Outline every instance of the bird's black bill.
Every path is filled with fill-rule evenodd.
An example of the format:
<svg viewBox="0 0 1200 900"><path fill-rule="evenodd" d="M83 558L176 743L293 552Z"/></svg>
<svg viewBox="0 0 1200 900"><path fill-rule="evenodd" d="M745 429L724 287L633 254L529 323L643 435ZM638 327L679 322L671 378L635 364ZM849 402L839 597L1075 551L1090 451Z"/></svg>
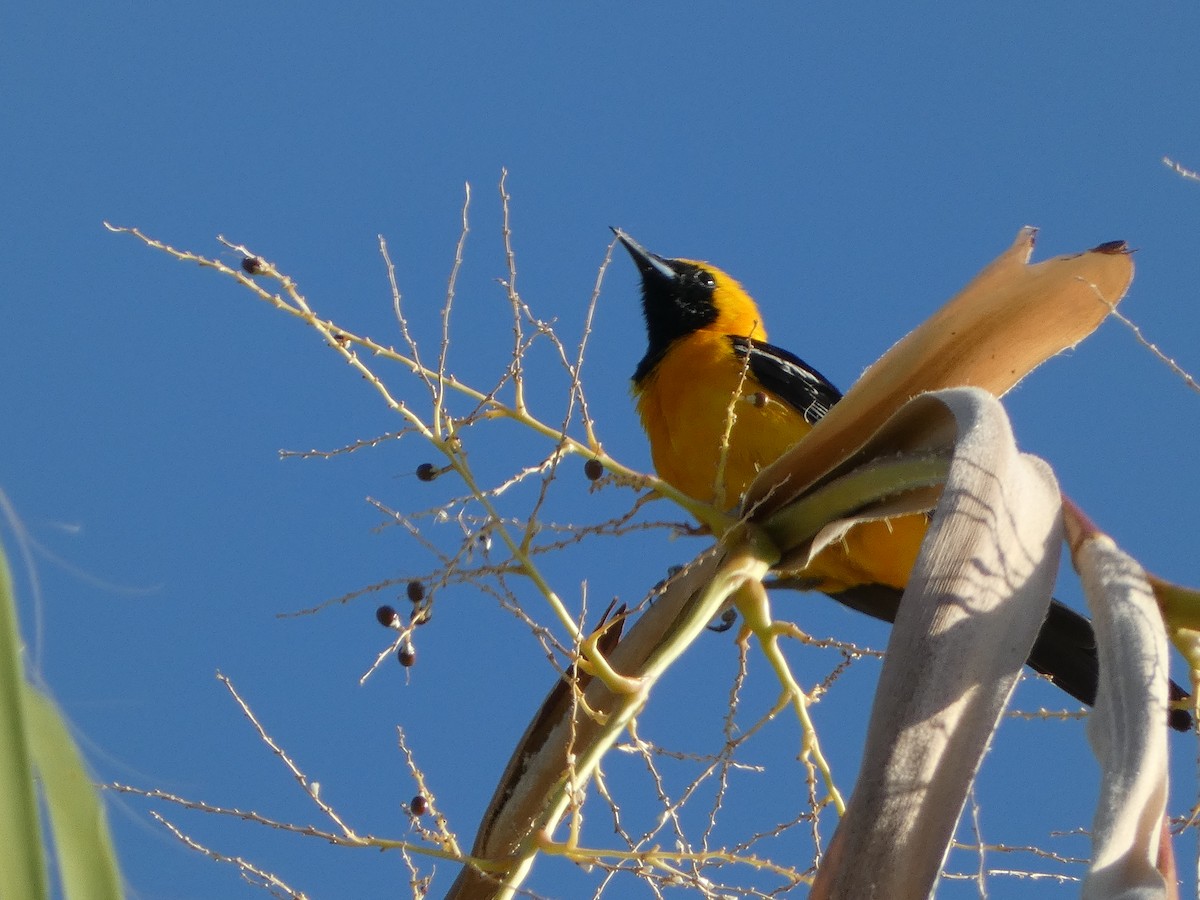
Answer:
<svg viewBox="0 0 1200 900"><path fill-rule="evenodd" d="M657 277L667 281L675 281L678 277L677 273L658 256L652 253L622 230L618 228L610 226L610 228L628 252L637 266L643 278L652 278Z"/></svg>

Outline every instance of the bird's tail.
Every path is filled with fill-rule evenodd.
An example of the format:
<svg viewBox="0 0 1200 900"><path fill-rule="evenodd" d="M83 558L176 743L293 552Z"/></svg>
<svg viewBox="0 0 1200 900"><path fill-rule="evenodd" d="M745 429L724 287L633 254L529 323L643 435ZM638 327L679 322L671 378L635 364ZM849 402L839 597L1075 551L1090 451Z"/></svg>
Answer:
<svg viewBox="0 0 1200 900"><path fill-rule="evenodd" d="M1030 667L1076 699L1088 706L1094 705L1098 686L1099 664L1095 634L1090 619L1053 599L1027 662ZM829 596L846 606L881 620L894 622L902 593L898 588L881 585L861 585ZM1186 709L1171 709L1168 713L1168 724L1178 732L1192 729L1192 717ZM1189 693L1172 680L1169 684L1169 699L1175 701L1189 698ZM779 580L771 586L798 587L802 585Z"/></svg>

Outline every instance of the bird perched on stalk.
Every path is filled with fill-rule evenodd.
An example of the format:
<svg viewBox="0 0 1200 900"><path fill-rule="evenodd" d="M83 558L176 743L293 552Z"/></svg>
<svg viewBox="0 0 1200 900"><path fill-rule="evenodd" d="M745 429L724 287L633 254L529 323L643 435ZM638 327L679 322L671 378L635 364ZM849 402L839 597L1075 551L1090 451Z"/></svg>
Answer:
<svg viewBox="0 0 1200 900"><path fill-rule="evenodd" d="M767 342L767 331L756 303L736 280L715 266L698 260L665 258L650 252L622 231L613 229L640 272L648 347L633 376L633 391L658 475L685 495L725 510L735 507L758 472L803 438L842 396L832 383L793 353ZM807 585L858 611L892 622L928 525L928 516L921 514L856 525L837 543L818 554L803 574ZM1098 662L1094 631L1088 619L1054 599L1027 663L1076 699L1090 706L1096 701ZM1183 731L1190 727L1190 717L1180 709L1171 711L1171 726ZM1171 683L1172 700L1187 694Z"/></svg>

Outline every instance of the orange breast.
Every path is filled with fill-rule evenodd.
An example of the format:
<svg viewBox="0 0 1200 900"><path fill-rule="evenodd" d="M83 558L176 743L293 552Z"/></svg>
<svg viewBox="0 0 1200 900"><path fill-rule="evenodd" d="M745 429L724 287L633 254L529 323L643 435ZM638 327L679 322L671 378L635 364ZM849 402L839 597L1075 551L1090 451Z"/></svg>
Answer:
<svg viewBox="0 0 1200 900"><path fill-rule="evenodd" d="M675 344L636 391L638 411L651 444L653 463L659 476L687 495L725 510L734 508L756 474L806 435L812 426L792 407L768 395L730 351L727 335L700 331ZM905 585L927 527L924 515L863 524L852 529L841 542L820 554L803 574L814 579L815 589L833 593L860 584Z"/></svg>
<svg viewBox="0 0 1200 900"><path fill-rule="evenodd" d="M812 428L793 408L767 395L731 351L728 336L709 332L698 332L675 344L644 382L638 394L638 411L650 441L654 464L659 476L687 495L725 510L734 507L759 470L774 460ZM723 477L718 473L724 455Z"/></svg>

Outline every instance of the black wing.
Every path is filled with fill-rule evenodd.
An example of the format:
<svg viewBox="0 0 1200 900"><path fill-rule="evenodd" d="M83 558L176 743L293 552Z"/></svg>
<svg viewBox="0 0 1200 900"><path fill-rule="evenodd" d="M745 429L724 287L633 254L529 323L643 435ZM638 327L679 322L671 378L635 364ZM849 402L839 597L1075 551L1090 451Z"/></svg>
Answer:
<svg viewBox="0 0 1200 900"><path fill-rule="evenodd" d="M790 352L765 342L745 337L729 336L735 355L742 359L749 357L749 371L765 388L793 407L810 423L814 423L824 416L842 396L841 392L821 374Z"/></svg>

